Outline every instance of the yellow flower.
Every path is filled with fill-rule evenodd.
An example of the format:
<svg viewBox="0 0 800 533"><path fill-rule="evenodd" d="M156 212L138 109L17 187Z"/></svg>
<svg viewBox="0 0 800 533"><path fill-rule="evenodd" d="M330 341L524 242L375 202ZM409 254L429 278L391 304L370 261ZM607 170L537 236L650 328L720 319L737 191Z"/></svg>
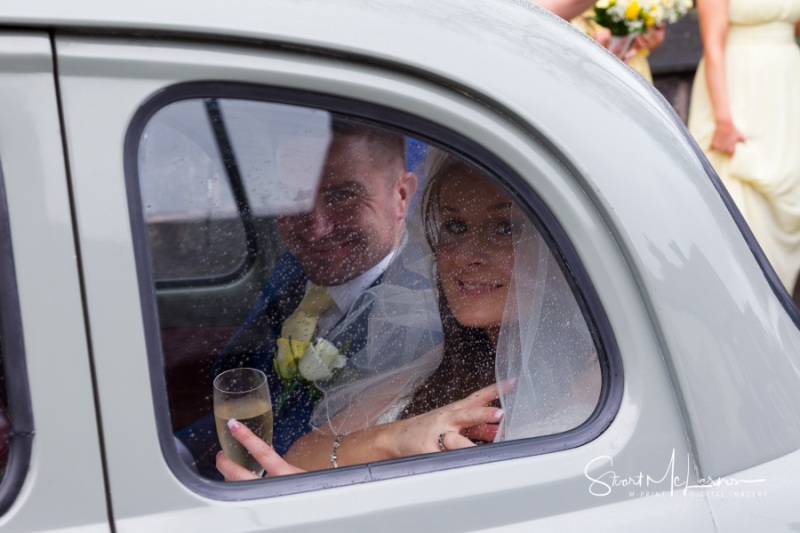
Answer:
<svg viewBox="0 0 800 533"><path fill-rule="evenodd" d="M309 344L308 341L289 340L283 337L277 338L277 346L278 350L273 362L276 373L283 379L292 379L298 376L298 363L302 358Z"/></svg>
<svg viewBox="0 0 800 533"><path fill-rule="evenodd" d="M638 17L638 16L641 11L641 7L639 3L635 0L629 4L625 11L625 15L628 20L632 20Z"/></svg>
<svg viewBox="0 0 800 533"><path fill-rule="evenodd" d="M645 27L649 28L651 27L655 24L656 20L651 14L645 12L644 17L644 21Z"/></svg>

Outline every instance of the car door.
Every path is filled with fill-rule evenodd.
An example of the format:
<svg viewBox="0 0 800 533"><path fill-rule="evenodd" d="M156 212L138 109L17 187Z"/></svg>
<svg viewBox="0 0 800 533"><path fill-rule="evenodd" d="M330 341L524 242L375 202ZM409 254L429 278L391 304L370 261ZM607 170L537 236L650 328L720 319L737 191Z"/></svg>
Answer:
<svg viewBox="0 0 800 533"><path fill-rule="evenodd" d="M111 531L103 464L103 457L95 396L81 280L82 259L75 239L68 179L62 143L57 92L50 36L46 32L1 28L0 33L0 202L0 245L2 249L2 287L0 297L2 328L0 335L3 369L3 412L4 438L8 438L0 495L3 514L0 521L3 531L49 531L69 529Z"/></svg>
<svg viewBox="0 0 800 533"><path fill-rule="evenodd" d="M129 38L86 34L57 34L55 45L79 240L82 252L85 289L114 521L119 530L261 531L310 527L359 530L466 530L516 527L616 529L621 511L629 514L629 526L668 531L712 527L704 499L648 498L640 486L628 491L636 472L668 476L670 465L694 479L687 441L666 368L629 271L599 213L573 177L534 137L492 110L431 79L352 58L345 62L328 56L248 43L235 44L191 39ZM441 146L470 152L475 160L507 176L512 190L541 208L541 216L575 275L603 343L604 393L593 421L565 437L508 443L466 451L232 485L201 478L182 462L173 435L162 332L174 326L162 322L182 297L210 302L242 289L248 275L199 288L161 287L153 277L141 182L141 140L155 114L174 102L189 101L196 105L213 98L285 104L344 113L391 127ZM227 329L237 322L233 319L210 325Z"/></svg>

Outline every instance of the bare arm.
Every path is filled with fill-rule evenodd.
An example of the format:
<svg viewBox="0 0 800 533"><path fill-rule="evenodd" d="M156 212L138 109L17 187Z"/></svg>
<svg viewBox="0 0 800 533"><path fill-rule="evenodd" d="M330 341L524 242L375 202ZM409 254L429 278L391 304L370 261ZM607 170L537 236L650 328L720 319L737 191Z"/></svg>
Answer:
<svg viewBox="0 0 800 533"><path fill-rule="evenodd" d="M534 0L535 3L542 7L567 20L573 19L594 5L595 0Z"/></svg>
<svg viewBox="0 0 800 533"><path fill-rule="evenodd" d="M408 419L376 426L349 434L341 438L337 451L337 466L344 466L441 451L438 440L440 434L445 434L444 443L447 450L473 446L471 439L493 441L499 421L502 417L502 410L486 406L498 397L498 387L491 385L459 401L427 413ZM318 470L332 467L331 458L335 436L315 430L297 440L284 457L289 463L308 470Z"/></svg>
<svg viewBox="0 0 800 533"><path fill-rule="evenodd" d="M461 400L415 417L354 432L340 439L336 457L337 467L474 446L473 440L492 442L496 437L499 423L503 416L503 410L487 406L499 397L500 389L507 392L513 388L515 380L506 380L497 384L486 387ZM251 432L246 426L234 420L229 420L228 425L234 438L240 442L264 468L268 477L325 469L333 466L331 459L335 437L315 429L294 443L284 459L275 452L273 448ZM216 457L216 466L228 482L257 479L257 475L228 459L221 451Z"/></svg>
<svg viewBox="0 0 800 533"><path fill-rule="evenodd" d="M734 125L730 110L727 87L725 55L726 41L728 29L728 0L698 0L697 4L701 36L704 48L705 72L716 126L712 139L711 148L718 151L732 155L737 142L744 142L744 137Z"/></svg>

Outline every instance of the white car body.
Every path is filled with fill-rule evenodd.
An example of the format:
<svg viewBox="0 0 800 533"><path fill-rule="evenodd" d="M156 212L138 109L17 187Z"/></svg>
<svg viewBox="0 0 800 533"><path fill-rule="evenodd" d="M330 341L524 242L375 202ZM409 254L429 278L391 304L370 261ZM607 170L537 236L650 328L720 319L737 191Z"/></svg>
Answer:
<svg viewBox="0 0 800 533"><path fill-rule="evenodd" d="M800 317L672 109L629 69L564 22L524 1L6 2L0 7L0 164L15 271L2 287L16 287L19 310L2 325L20 356L6 375L30 399L30 429L13 417L11 470L0 491L7 504L0 531L794 531L800 522ZM379 467L325 474L331 477L272 480L221 497L225 489L201 480L188 482L167 458L175 454L158 419L165 416L142 304L125 178L125 145L132 118L144 102L177 83L210 82L267 86L357 100L422 119L461 134L520 175L549 207L578 254L612 330L625 379L607 427L588 443L544 453L384 477ZM20 464L13 442L31 441L28 458ZM26 410L12 401L13 416Z"/></svg>

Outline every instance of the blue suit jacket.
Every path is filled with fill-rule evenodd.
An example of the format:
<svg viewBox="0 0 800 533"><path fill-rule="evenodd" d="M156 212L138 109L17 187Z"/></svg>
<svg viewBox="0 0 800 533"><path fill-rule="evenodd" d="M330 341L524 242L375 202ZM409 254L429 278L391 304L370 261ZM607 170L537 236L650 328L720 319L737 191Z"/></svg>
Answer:
<svg viewBox="0 0 800 533"><path fill-rule="evenodd" d="M299 262L291 254L284 254L278 261L247 318L214 364L212 375L216 377L220 372L237 367L253 367L264 371L267 376L274 409L278 406L285 386L273 370L273 360L276 343L283 322L295 310L303 296L307 279ZM303 382L291 392L279 412L274 412L273 448L282 456L296 440L310 430L309 422L317 399L312 383ZM202 474L208 477L220 477L213 463L219 448L212 413L187 427L176 432L176 436L189 450ZM367 313L363 313L363 320L357 320L335 338L327 339L337 346L347 346L347 355L355 353L366 345Z"/></svg>

